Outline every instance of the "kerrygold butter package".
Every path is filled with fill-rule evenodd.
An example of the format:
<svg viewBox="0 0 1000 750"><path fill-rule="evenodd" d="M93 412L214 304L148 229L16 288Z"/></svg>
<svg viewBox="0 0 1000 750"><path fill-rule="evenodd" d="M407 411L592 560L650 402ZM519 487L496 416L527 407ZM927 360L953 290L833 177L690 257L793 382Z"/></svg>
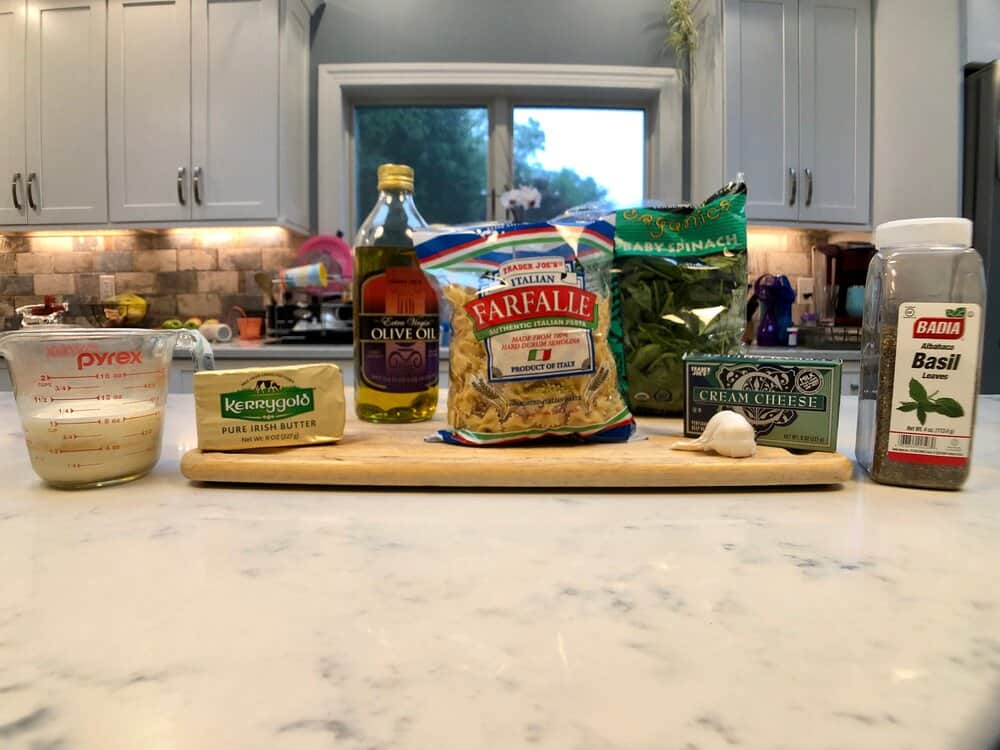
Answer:
<svg viewBox="0 0 1000 750"><path fill-rule="evenodd" d="M331 363L199 372L194 375L194 390L199 448L203 450L236 450L313 444L334 442L342 437L345 423L345 397L340 369Z"/></svg>

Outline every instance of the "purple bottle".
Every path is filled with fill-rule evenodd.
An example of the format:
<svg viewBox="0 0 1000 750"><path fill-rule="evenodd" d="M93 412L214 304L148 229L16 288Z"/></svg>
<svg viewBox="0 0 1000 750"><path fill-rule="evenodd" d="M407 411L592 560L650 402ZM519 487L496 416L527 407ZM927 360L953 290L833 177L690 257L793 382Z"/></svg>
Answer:
<svg viewBox="0 0 1000 750"><path fill-rule="evenodd" d="M754 288L761 307L761 318L757 334L757 344L761 346L788 346L788 329L791 324L791 307L795 297L795 292L786 276L782 275L775 276L767 274L758 278Z"/></svg>

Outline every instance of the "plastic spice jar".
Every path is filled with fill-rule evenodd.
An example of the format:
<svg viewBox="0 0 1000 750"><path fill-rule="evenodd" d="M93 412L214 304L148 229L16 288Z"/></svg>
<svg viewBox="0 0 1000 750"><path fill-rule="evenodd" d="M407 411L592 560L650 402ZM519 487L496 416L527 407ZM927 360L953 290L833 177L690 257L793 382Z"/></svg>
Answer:
<svg viewBox="0 0 1000 750"><path fill-rule="evenodd" d="M984 319L985 283L982 259L971 246L972 222L957 218L929 218L888 222L875 228L877 251L868 268L863 316L859 413L855 456L876 482L924 488L959 489L969 475L979 380Z"/></svg>

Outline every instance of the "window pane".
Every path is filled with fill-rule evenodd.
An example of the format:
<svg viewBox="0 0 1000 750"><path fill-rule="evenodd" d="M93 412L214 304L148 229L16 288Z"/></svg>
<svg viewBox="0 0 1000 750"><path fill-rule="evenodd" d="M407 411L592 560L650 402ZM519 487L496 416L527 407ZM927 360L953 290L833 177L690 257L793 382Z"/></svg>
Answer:
<svg viewBox="0 0 1000 750"><path fill-rule="evenodd" d="M516 186L527 185L537 188L541 194L541 206L526 212L525 221L544 220L555 216L572 206L592 201L605 200L617 206L637 205L643 198L645 157L645 114L642 110L551 107L514 107L514 181Z"/></svg>
<svg viewBox="0 0 1000 750"><path fill-rule="evenodd" d="M386 162L409 164L415 171L415 202L427 223L458 223L480 221L486 219L488 111L485 107L357 107L355 111L357 184L355 227L359 226L377 199L377 166Z"/></svg>

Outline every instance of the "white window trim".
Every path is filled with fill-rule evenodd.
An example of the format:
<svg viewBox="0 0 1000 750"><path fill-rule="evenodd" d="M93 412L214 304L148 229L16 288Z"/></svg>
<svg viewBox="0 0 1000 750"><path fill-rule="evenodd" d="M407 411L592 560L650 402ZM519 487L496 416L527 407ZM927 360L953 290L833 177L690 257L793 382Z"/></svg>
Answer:
<svg viewBox="0 0 1000 750"><path fill-rule="evenodd" d="M571 65L468 63L379 63L375 64L325 64L318 66L318 230L325 235L342 230L349 236L353 233L351 175L353 138L351 128L353 101L360 97L366 99L410 97L415 99L444 91L456 97L471 96L489 89L494 96L509 92L512 100L524 92L565 99L591 100L598 106L609 99L646 104L652 117L648 130L646 194L658 200L680 202L682 193L682 90L679 73L673 68ZM490 156L491 188L497 189L499 176L505 170L499 148Z"/></svg>

